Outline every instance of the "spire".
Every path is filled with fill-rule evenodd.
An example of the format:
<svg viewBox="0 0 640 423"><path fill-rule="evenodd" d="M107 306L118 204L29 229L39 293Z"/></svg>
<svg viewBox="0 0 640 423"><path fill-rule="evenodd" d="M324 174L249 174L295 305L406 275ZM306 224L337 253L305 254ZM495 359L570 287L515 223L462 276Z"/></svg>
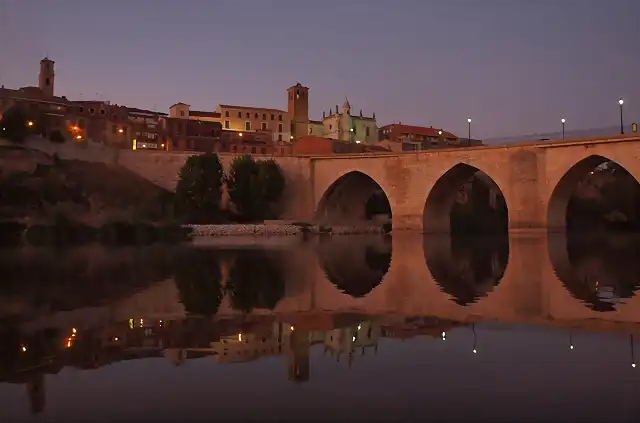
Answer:
<svg viewBox="0 0 640 423"><path fill-rule="evenodd" d="M375 121L376 117L376 116L374 111L372 116Z"/></svg>
<svg viewBox="0 0 640 423"><path fill-rule="evenodd" d="M351 107L347 97L345 95L345 101L343 104L343 113L350 114Z"/></svg>
<svg viewBox="0 0 640 423"><path fill-rule="evenodd" d="M324 110L322 116L323 120L324 120L326 116L325 112Z"/></svg>

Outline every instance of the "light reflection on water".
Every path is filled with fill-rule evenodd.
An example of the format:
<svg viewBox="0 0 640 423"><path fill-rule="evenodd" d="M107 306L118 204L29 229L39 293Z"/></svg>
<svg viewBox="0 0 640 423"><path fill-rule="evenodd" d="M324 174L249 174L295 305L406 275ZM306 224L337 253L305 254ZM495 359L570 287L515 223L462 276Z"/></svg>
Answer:
<svg viewBox="0 0 640 423"><path fill-rule="evenodd" d="M37 250L0 253L0 272L5 275L0 302L1 367L0 382L0 421L207 421L212 418L244 420L266 418L295 420L328 419L386 421L411 417L415 421L537 421L555 418L580 421L636 421L640 416L640 369L632 367L640 340L640 303L635 293L640 282L638 243L626 237L570 240L527 238L481 239L344 237L275 249L163 248L69 251L55 255Z"/></svg>

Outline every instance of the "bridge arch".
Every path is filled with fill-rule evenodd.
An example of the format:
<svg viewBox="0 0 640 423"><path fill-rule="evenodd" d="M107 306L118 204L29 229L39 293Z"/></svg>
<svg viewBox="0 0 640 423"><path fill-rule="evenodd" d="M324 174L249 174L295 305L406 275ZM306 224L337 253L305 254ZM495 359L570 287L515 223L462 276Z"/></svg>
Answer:
<svg viewBox="0 0 640 423"><path fill-rule="evenodd" d="M599 192L592 195L605 195L600 184L605 183L608 176L621 180L627 188L625 195L628 199L625 209L626 215L620 218L620 213L611 213L610 219L622 219L629 223L630 217L637 227L640 220L640 180L616 161L611 160L603 155L593 154L578 161L565 172L552 190L548 203L547 212L547 226L550 231L563 231L572 227L572 223L570 219L570 212L580 208L575 195L579 188L588 199L590 187ZM600 198L601 203L607 199ZM632 191L627 191L630 187Z"/></svg>
<svg viewBox="0 0 640 423"><path fill-rule="evenodd" d="M473 205L468 193L476 189L476 185L484 186L486 198L483 206L488 206L487 210L483 210L483 218L476 221L474 220L481 213L469 213L469 219L461 218L462 222L471 222L474 227L473 232L508 232L508 211L503 191L489 175L476 167L463 163L458 163L446 171L435 183L428 194L423 208L423 233L453 233L456 229L454 223L455 219L452 213L457 203L468 204L469 208Z"/></svg>
<svg viewBox="0 0 640 423"><path fill-rule="evenodd" d="M353 170L344 174L337 179L326 189L316 207L315 216L316 220L328 223L349 223L370 220L377 216L386 216L390 223L392 216L391 204L388 197L381 185L368 175L362 172Z"/></svg>

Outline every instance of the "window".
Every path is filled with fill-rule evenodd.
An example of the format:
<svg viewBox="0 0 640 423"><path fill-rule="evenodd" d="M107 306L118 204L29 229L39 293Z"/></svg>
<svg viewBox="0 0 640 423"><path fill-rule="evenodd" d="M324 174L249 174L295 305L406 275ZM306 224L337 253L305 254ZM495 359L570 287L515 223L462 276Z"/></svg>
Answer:
<svg viewBox="0 0 640 423"><path fill-rule="evenodd" d="M251 153L255 154L256 152L256 147L254 146L255 147L251 147Z"/></svg>
<svg viewBox="0 0 640 423"><path fill-rule="evenodd" d="M100 112L101 115L105 115L105 113L106 113L104 109L101 109Z"/></svg>
<svg viewBox="0 0 640 423"><path fill-rule="evenodd" d="M284 124L280 123L278 125L278 132L283 132L283 125Z"/></svg>
<svg viewBox="0 0 640 423"><path fill-rule="evenodd" d="M282 136L280 133L278 136L278 141L282 141Z"/></svg>
<svg viewBox="0 0 640 423"><path fill-rule="evenodd" d="M266 120L266 114L263 113L262 116L262 120Z"/></svg>
<svg viewBox="0 0 640 423"><path fill-rule="evenodd" d="M233 145L231 150L233 151L231 152L235 152L233 153L237 152L237 146L235 145Z"/></svg>
<svg viewBox="0 0 640 423"><path fill-rule="evenodd" d="M329 128L329 130L332 130L332 126L330 123Z"/></svg>
<svg viewBox="0 0 640 423"><path fill-rule="evenodd" d="M250 119L251 115L248 111L246 114L246 118L249 119Z"/></svg>
<svg viewBox="0 0 640 423"><path fill-rule="evenodd" d="M49 77L45 78L45 84L46 86L50 86L50 82L51 82Z"/></svg>
<svg viewBox="0 0 640 423"><path fill-rule="evenodd" d="M230 113L229 111L225 111L225 117L228 118L230 117Z"/></svg>
<svg viewBox="0 0 640 423"><path fill-rule="evenodd" d="M225 120L224 124L224 128L227 129L231 128L230 127L230 121L226 120Z"/></svg>
<svg viewBox="0 0 640 423"><path fill-rule="evenodd" d="M79 112L82 113L84 112L84 108L83 107L79 107Z"/></svg>
<svg viewBox="0 0 640 423"><path fill-rule="evenodd" d="M365 133L366 137L369 137L370 135L370 129L367 125L367 127L365 127Z"/></svg>
<svg viewBox="0 0 640 423"><path fill-rule="evenodd" d="M261 129L265 131L267 130L267 124L266 122L262 122L261 125Z"/></svg>
<svg viewBox="0 0 640 423"><path fill-rule="evenodd" d="M95 108L90 108L89 111L92 115L93 114L95 113Z"/></svg>
<svg viewBox="0 0 640 423"><path fill-rule="evenodd" d="M242 113L239 111L237 114L238 119L241 119L242 117Z"/></svg>
<svg viewBox="0 0 640 423"><path fill-rule="evenodd" d="M255 113L254 116L255 119L258 119L259 118L259 114L257 113Z"/></svg>
<svg viewBox="0 0 640 423"><path fill-rule="evenodd" d="M271 121L274 121L275 119L275 115L274 114L270 114Z"/></svg>
<svg viewBox="0 0 640 423"><path fill-rule="evenodd" d="M281 121L283 120L282 115L278 115L278 120Z"/></svg>
<svg viewBox="0 0 640 423"><path fill-rule="evenodd" d="M245 124L245 130L247 131L251 131L251 123L250 121L246 121Z"/></svg>
<svg viewBox="0 0 640 423"><path fill-rule="evenodd" d="M180 111L180 116L182 117L186 116L185 115L184 111Z"/></svg>

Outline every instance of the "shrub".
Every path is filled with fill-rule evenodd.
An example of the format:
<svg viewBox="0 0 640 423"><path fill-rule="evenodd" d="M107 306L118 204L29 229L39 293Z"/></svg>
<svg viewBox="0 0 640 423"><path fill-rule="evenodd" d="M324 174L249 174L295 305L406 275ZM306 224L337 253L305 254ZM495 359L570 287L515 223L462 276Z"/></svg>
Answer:
<svg viewBox="0 0 640 423"><path fill-rule="evenodd" d="M246 155L236 158L233 162L226 182L230 199L239 214L247 220L255 220L264 219L270 211L270 206L280 198L285 184L281 170L275 161L271 160L257 162L250 156Z"/></svg>
<svg viewBox="0 0 640 423"><path fill-rule="evenodd" d="M49 136L49 140L53 143L64 143L66 140L63 134L58 130L53 130L50 134Z"/></svg>
<svg viewBox="0 0 640 423"><path fill-rule="evenodd" d="M26 225L18 222L10 221L6 221L4 222L0 222L0 245L5 246L15 246L20 244L22 240L22 237L25 231Z"/></svg>
<svg viewBox="0 0 640 423"><path fill-rule="evenodd" d="M216 153L190 156L180 171L175 197L175 209L179 215L191 221L202 223L212 220L218 215L222 196L222 186L224 182L224 171Z"/></svg>
<svg viewBox="0 0 640 423"><path fill-rule="evenodd" d="M14 106L6 111L3 115L0 121L0 138L5 138L14 143L23 143L29 133L29 129L27 125L28 121L27 115L22 108Z"/></svg>

